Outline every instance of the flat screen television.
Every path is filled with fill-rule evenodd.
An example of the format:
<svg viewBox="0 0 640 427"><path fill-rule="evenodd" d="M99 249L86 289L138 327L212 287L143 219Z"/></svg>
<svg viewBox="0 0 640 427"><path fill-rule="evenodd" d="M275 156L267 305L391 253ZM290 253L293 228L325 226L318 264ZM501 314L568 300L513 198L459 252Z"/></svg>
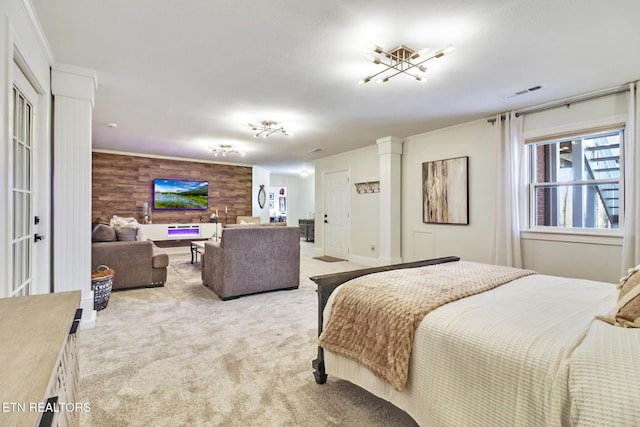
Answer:
<svg viewBox="0 0 640 427"><path fill-rule="evenodd" d="M206 210L208 207L208 181L164 179L154 179L153 184L153 209L183 209Z"/></svg>

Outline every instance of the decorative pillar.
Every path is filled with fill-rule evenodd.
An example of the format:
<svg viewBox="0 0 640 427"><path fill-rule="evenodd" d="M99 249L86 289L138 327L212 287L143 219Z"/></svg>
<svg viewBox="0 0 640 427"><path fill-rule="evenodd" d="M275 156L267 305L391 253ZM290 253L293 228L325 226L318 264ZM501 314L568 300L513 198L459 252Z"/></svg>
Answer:
<svg viewBox="0 0 640 427"><path fill-rule="evenodd" d="M390 136L377 140L379 159L380 181L380 233L379 260L381 265L388 265L402 262L401 251L401 161L403 146L403 139Z"/></svg>
<svg viewBox="0 0 640 427"><path fill-rule="evenodd" d="M90 328L95 326L96 312L93 307L93 293L91 289L91 213L92 113L95 91L97 87L97 78L94 70L58 64L51 69L51 89L54 97L52 186L53 222L53 286L55 292L82 290L81 308L83 307L82 328Z"/></svg>

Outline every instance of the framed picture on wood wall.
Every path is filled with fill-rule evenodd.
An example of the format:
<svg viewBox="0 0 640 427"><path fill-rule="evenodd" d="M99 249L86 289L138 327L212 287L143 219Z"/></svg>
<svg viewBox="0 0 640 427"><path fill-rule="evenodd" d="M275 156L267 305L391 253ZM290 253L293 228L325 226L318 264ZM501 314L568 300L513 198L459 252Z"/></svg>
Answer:
<svg viewBox="0 0 640 427"><path fill-rule="evenodd" d="M456 224L469 225L469 219L468 164L469 160L468 156L422 163L423 213L423 223Z"/></svg>

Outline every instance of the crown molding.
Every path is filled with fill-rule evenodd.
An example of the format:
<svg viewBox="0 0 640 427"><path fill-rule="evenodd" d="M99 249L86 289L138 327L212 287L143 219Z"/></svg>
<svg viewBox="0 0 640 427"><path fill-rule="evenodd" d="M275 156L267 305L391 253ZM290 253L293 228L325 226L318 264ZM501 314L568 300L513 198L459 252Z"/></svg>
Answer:
<svg viewBox="0 0 640 427"><path fill-rule="evenodd" d="M246 164L230 162L226 162L212 161L200 159L186 158L160 155L140 153L121 151L117 150L97 149L93 149L92 152L97 153L131 156L137 157L152 158L167 160L201 163L210 164L215 164L232 166L249 167L255 166L251 164Z"/></svg>
<svg viewBox="0 0 640 427"><path fill-rule="evenodd" d="M50 65L54 64L55 60L53 52L33 6L30 0L18 0L30 24L40 46L40 47L47 58L47 60Z"/></svg>

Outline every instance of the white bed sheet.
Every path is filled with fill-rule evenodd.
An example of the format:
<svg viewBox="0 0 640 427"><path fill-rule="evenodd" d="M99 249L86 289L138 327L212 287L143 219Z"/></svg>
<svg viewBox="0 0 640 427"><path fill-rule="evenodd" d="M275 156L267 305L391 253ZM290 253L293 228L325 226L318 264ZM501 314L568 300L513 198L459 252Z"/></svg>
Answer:
<svg viewBox="0 0 640 427"><path fill-rule="evenodd" d="M426 316L417 329L410 364L409 380L405 392L399 392L350 359L325 351L325 367L328 375L347 380L390 402L409 413L420 425L432 427L443 426L551 426L570 425L569 384L569 358L585 337L596 315L607 313L615 304L617 289L613 284L541 275L535 275L519 279L487 292L450 303L435 310ZM325 323L330 313L331 298L324 313Z"/></svg>
<svg viewBox="0 0 640 427"><path fill-rule="evenodd" d="M571 406L571 425L583 427L601 427L640 426L640 329L629 329L612 326L604 322L594 322L585 339L572 355L570 364L569 383ZM601 407L594 407L593 402L599 402Z"/></svg>

